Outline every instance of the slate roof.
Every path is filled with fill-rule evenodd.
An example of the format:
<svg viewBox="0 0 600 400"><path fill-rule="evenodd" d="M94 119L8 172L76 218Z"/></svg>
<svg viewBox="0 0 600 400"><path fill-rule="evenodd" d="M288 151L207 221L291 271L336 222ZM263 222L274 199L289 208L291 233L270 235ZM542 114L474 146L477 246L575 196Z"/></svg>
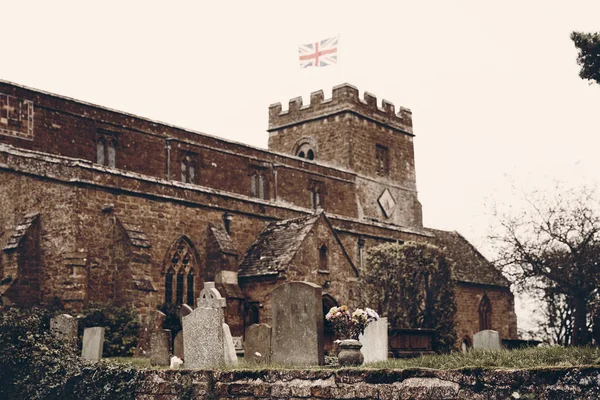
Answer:
<svg viewBox="0 0 600 400"><path fill-rule="evenodd" d="M27 214L24 218L15 229L4 248L5 251L10 250L16 249L28 230L34 222L39 216L39 213L35 212L33 213Z"/></svg>
<svg viewBox="0 0 600 400"><path fill-rule="evenodd" d="M263 230L256 240L250 247L244 257L239 267L238 276L243 277L270 275L274 275L285 270L288 264L293 258L303 242L306 236L311 230L317 220L321 217L322 211L317 212L317 213L297 218L272 222Z"/></svg>
<svg viewBox="0 0 600 400"><path fill-rule="evenodd" d="M226 254L237 255L237 250L232 241L229 235L223 226L210 223L210 229L218 245L221 252Z"/></svg>
<svg viewBox="0 0 600 400"><path fill-rule="evenodd" d="M453 231L445 231L433 229L429 229L435 236L430 242L445 250L447 254L455 263L455 267L453 273L455 280L463 282L505 287L510 287L510 282L465 238L457 232Z"/></svg>

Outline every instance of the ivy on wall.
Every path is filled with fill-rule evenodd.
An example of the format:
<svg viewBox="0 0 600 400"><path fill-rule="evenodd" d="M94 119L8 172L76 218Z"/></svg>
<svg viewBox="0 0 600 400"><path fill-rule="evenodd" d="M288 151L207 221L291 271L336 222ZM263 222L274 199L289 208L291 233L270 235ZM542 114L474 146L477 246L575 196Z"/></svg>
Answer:
<svg viewBox="0 0 600 400"><path fill-rule="evenodd" d="M407 242L402 244L398 243L383 244L369 249L367 257L367 267L361 271L361 279L363 287L363 303L377 310L380 315L387 317L391 328L427 328L436 330L433 347L436 352L449 352L455 344L457 336L454 329L456 309L454 298L455 294L454 283L452 279L450 262L440 248L429 244L421 243Z"/></svg>

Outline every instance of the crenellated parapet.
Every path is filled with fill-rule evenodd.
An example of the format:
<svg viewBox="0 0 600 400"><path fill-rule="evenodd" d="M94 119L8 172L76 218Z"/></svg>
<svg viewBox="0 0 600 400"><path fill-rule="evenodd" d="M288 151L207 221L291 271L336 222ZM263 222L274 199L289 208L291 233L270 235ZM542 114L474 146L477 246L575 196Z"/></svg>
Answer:
<svg viewBox="0 0 600 400"><path fill-rule="evenodd" d="M386 100L382 100L382 109L378 105L377 97L365 91L363 98L359 98L359 89L347 83L334 87L331 99L324 99L324 95L322 90L311 93L309 105L303 105L302 97L297 97L290 100L288 110L283 111L281 103L272 104L269 108L269 131L276 130L289 126L349 111L357 114L379 123L408 134L413 134L412 123L412 112L407 108L402 107L396 112L394 104Z"/></svg>

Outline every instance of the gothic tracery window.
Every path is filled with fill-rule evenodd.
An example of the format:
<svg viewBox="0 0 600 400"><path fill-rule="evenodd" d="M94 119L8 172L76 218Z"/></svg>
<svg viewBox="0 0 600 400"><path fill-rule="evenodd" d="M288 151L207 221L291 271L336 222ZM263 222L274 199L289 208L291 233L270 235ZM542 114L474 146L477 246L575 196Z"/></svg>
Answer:
<svg viewBox="0 0 600 400"><path fill-rule="evenodd" d="M198 275L198 263L195 251L192 244L186 237L182 237L172 245L166 258L167 270L165 277L165 302L180 304L186 303L194 308L196 288L200 283L195 281Z"/></svg>

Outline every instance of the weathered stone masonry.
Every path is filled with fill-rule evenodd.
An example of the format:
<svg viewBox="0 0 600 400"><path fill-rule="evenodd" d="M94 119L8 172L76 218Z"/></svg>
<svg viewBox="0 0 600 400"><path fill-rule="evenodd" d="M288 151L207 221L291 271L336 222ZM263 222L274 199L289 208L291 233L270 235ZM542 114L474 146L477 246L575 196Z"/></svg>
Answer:
<svg viewBox="0 0 600 400"><path fill-rule="evenodd" d="M380 110L374 97L368 93L361 99L356 88L346 84L334 88L332 99L324 99L321 91L313 94L309 105L303 106L300 99L293 99L285 112L278 103L269 108L269 151L229 141L52 94L0 81L0 274L0 299L24 305L59 301L68 308L78 309L89 301L106 301L137 306L143 313L166 301L193 303L205 280L214 280L228 299L227 319L234 335L241 336L247 323L270 321L270 290L286 280L305 280L321 285L330 300L355 305L357 278L369 247L389 241L429 241L453 250L458 263L455 275L458 285L458 331L467 339L481 328L477 313L484 296L491 302L491 326L507 338L517 337L512 298L507 282L460 234L424 229L417 195L413 148L412 113L402 107L397 115L393 105L385 100ZM288 243L296 253L286 264L270 266L258 273L250 273L253 244L263 239L278 240L289 236L295 221L310 221L315 210L323 210L313 222L305 224L307 232L298 243ZM269 227L280 220L282 229L270 234Z"/></svg>
<svg viewBox="0 0 600 400"><path fill-rule="evenodd" d="M141 376L143 384L135 397L139 400L172 399L188 398L195 399L263 399L267 398L286 399L424 399L474 399L478 400L524 398L529 399L597 399L600 395L600 387L597 383L600 378L598 367L584 368L561 368L530 370L499 370L469 369L453 371L419 370L322 370L314 371L290 370L239 371L227 372L199 371L144 371Z"/></svg>

